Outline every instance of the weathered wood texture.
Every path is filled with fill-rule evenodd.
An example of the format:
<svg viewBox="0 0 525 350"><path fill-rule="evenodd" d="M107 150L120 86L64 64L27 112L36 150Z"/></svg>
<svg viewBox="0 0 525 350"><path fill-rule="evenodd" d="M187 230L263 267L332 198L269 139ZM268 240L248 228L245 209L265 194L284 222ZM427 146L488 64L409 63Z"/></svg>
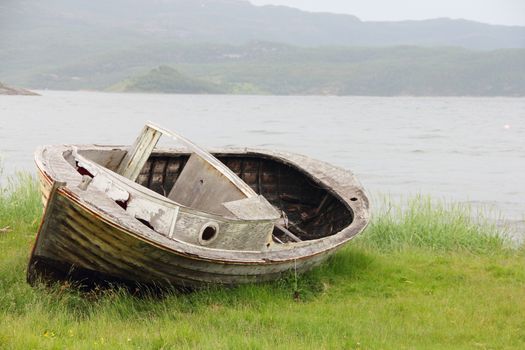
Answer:
<svg viewBox="0 0 525 350"><path fill-rule="evenodd" d="M125 177L134 181L137 177L163 133L146 125L143 130L121 162L117 170L117 173Z"/></svg>
<svg viewBox="0 0 525 350"><path fill-rule="evenodd" d="M221 203L232 214L237 218L243 220L275 220L281 217L277 211L263 196L259 195L259 196Z"/></svg>
<svg viewBox="0 0 525 350"><path fill-rule="evenodd" d="M78 153L78 149L73 149L73 156L78 171L82 173L88 173L89 183L82 183L78 188L85 192L85 197L91 196L96 198L99 207L109 198L108 211L124 212L160 234L191 244L202 245L212 248L232 250L260 250L267 249L271 243L271 235L273 227L273 222L280 217L270 204L262 202L271 208L274 214L263 218L243 219L221 216L191 207L185 207L158 194L90 161ZM213 237L203 238L205 229L213 231ZM213 193L208 193L208 199L213 200ZM105 197L97 198L97 192ZM225 181L229 186L233 186L229 181ZM235 188L238 194L244 196ZM192 174L196 177L201 174Z"/></svg>
<svg viewBox="0 0 525 350"><path fill-rule="evenodd" d="M102 150L98 149L96 150L92 149L82 150L77 152L84 157L114 172L118 172L118 166L122 163L123 159L128 153L126 150L118 148L111 149ZM74 166L74 160L72 156L70 162ZM145 166L143 165L141 169Z"/></svg>
<svg viewBox="0 0 525 350"><path fill-rule="evenodd" d="M183 144L185 148L189 149L193 153L197 155L204 161L214 168L219 172L242 192L244 193L246 197L253 197L257 194L248 186L233 172L209 152L195 144L181 135L149 122L145 127L149 129L155 130Z"/></svg>
<svg viewBox="0 0 525 350"><path fill-rule="evenodd" d="M234 284L269 280L277 278L285 271L296 268L301 272L318 264L365 228L369 219L368 198L359 183L351 173L323 162L293 154L268 151L237 150L219 151L214 153L253 188L269 198L273 204L288 214L291 231L295 224L298 230L292 231L304 241L295 243L275 244L265 250L255 251L213 249L172 239L153 230L130 215L114 201L95 188L79 189L83 177L65 157L72 148L65 146L43 148L37 151L36 158L45 198L50 198L36 242L28 272L28 279L32 281L53 271L71 277L71 271L95 271L114 278L148 283L169 284L198 287L210 283ZM164 162L164 169L173 168L181 169L190 154L180 151L155 151L142 170L154 168L157 162ZM163 171L158 178L159 183L171 182L178 175ZM112 147L79 146L80 153L87 150L111 151ZM54 181L65 181L67 186L59 187L54 196L48 197ZM155 182L148 176L143 177L150 187ZM205 221L213 216L202 214Z"/></svg>
<svg viewBox="0 0 525 350"><path fill-rule="evenodd" d="M340 231L351 223L353 219L353 212L346 207L344 203L294 166L268 157L246 154L235 155L217 153L216 157L234 172L257 193L263 196L274 206L285 213L290 224L288 229L303 240L309 240L324 237ZM172 186L180 175L181 171L188 159L188 155L176 153L169 155L159 152L152 155L142 170L137 182L142 185L162 194L165 188ZM275 234L286 241L291 240L278 230ZM165 168L177 170L170 172L163 172ZM161 171L151 171L157 168Z"/></svg>
<svg viewBox="0 0 525 350"><path fill-rule="evenodd" d="M94 215L74 202L67 191L62 190L52 197L53 201L49 206L50 210L46 214L44 220L51 229L45 237L39 237L39 243L35 249L31 269L38 269L38 256L106 274L115 277L134 281L164 285L173 284L190 287L196 287L207 283L228 284L263 281L278 277L281 273L293 267L293 262L269 265L264 267L250 264L215 264L149 244L138 237L122 231ZM324 257L320 256L306 265L311 266L319 262ZM307 267L300 264L300 271Z"/></svg>
<svg viewBox="0 0 525 350"><path fill-rule="evenodd" d="M186 164L169 194L168 198L189 207L221 215L225 215L229 214L228 210L221 203L234 201L246 198L243 192L241 191L220 172L208 163L197 154L192 154Z"/></svg>

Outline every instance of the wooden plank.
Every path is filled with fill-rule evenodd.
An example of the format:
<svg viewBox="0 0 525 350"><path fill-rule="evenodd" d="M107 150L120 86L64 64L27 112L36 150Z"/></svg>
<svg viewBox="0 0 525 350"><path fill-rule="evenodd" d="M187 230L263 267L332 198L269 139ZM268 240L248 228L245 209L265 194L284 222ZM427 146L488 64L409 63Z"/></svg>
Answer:
<svg viewBox="0 0 525 350"><path fill-rule="evenodd" d="M220 215L226 215L231 214L221 203L235 201L246 198L243 192L242 192L220 172L203 159L198 155L194 153L190 157L169 194L168 198L176 202L188 207Z"/></svg>
<svg viewBox="0 0 525 350"><path fill-rule="evenodd" d="M124 158L128 152L126 150L115 148L116 149L106 150L103 151L94 149L90 150L84 150L78 151L82 156L88 159L93 162L98 164L112 171L116 171Z"/></svg>
<svg viewBox="0 0 525 350"><path fill-rule="evenodd" d="M221 204L226 208L239 219L244 220L276 220L280 218L279 212L262 196L247 198L235 201L227 202Z"/></svg>
<svg viewBox="0 0 525 350"><path fill-rule="evenodd" d="M44 207L44 211L39 231L45 231L48 229L50 222L52 216L51 215L56 204L57 192L60 187L68 186L66 182L56 180L52 182L52 183L49 189L47 200ZM37 254L39 253L40 245L38 244L40 238L38 234L36 240L32 255L36 253Z"/></svg>
<svg viewBox="0 0 525 350"><path fill-rule="evenodd" d="M256 197L258 194L232 171L210 153L195 144L189 140L178 134L158 126L150 122L148 122L146 126L147 128L155 130L171 138L184 144L187 148L207 162L231 182L247 197Z"/></svg>
<svg viewBox="0 0 525 350"><path fill-rule="evenodd" d="M277 237L278 236L272 235L273 240L278 243L280 244L284 244L284 242Z"/></svg>
<svg viewBox="0 0 525 350"><path fill-rule="evenodd" d="M78 187L84 191L92 187L103 193L111 200L116 202L125 203L126 207L126 212L133 217L147 222L153 227L155 231L171 238L174 234L175 221L177 220L179 207L166 201L159 200L145 194L134 192L132 187L119 179L116 175L83 157L74 149L73 153L78 164L88 170L94 176L87 185Z"/></svg>
<svg viewBox="0 0 525 350"><path fill-rule="evenodd" d="M121 175L133 181L135 181L161 136L162 132L161 131L146 125L142 132L136 140L132 147L121 162L116 172Z"/></svg>
<svg viewBox="0 0 525 350"><path fill-rule="evenodd" d="M281 231L287 236L297 242L301 242L302 240L298 237L296 236L283 226L281 225L275 225L275 227L279 229Z"/></svg>

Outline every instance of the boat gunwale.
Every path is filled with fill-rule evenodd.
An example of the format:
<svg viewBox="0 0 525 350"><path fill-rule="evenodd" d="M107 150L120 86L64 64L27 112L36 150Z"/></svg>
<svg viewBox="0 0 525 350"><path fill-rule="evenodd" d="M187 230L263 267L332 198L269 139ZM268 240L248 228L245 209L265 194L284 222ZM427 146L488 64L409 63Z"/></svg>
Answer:
<svg viewBox="0 0 525 350"><path fill-rule="evenodd" d="M246 251L218 249L198 246L183 241L170 239L144 226L137 232L119 221L109 213L102 211L93 204L87 202L75 193L68 187L79 183L80 174L75 174L73 183L61 179L60 175L67 177L68 174L56 174L53 170L51 165L45 161L44 154L51 151L59 152L62 157L63 166L67 165L72 173L73 167L62 155L62 151L70 149L73 145L40 146L35 153L35 160L37 167L42 176L51 186L54 181L67 182L66 186L58 187L57 191L66 196L72 201L91 213L99 220L101 220L125 233L156 247L187 258L224 264L254 264L258 265L275 264L306 259L339 248L365 229L369 222L368 195L351 172L318 160L292 153L267 150L244 148L235 148L213 149L209 151L213 154L243 156L258 156L279 161L295 168L335 196L348 208L353 212L353 221L346 227L332 235L309 241L303 241L304 245L290 245L288 249L279 249L264 251ZM101 150L123 149L125 146L103 145L75 145L80 150ZM174 149L160 149L152 154L189 154L188 150ZM325 167L346 177L347 181L342 183L334 176L327 173L327 169L318 170ZM311 169L305 169L304 164L300 165L299 160L307 160L310 166L315 165L317 174L313 174ZM358 198L354 202L349 198ZM39 233L35 245L38 244ZM151 231L155 235L153 240Z"/></svg>

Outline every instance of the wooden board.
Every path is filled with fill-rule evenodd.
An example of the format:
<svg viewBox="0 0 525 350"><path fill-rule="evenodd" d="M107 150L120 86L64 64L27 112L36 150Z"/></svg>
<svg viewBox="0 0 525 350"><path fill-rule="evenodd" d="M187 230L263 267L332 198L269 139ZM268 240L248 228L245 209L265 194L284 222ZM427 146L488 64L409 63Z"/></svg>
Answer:
<svg viewBox="0 0 525 350"><path fill-rule="evenodd" d="M169 194L168 198L185 206L204 211L220 215L226 215L231 214L221 203L234 201L246 198L245 194L242 192L219 171L213 167L201 157L194 153L190 157L179 177Z"/></svg>
<svg viewBox="0 0 525 350"><path fill-rule="evenodd" d="M223 206L227 208L236 218L246 220L276 220L280 218L280 214L263 196L259 195L259 196L223 203Z"/></svg>
<svg viewBox="0 0 525 350"><path fill-rule="evenodd" d="M131 148L121 162L116 172L121 175L133 181L135 181L158 141L162 135L162 132L146 125L141 133Z"/></svg>
<svg viewBox="0 0 525 350"><path fill-rule="evenodd" d="M192 152L196 154L227 179L245 195L245 197L256 197L257 193L241 179L232 171L215 157L210 153L192 142L181 135L168 130L149 122L146 125L147 128L155 130L173 139L182 143Z"/></svg>

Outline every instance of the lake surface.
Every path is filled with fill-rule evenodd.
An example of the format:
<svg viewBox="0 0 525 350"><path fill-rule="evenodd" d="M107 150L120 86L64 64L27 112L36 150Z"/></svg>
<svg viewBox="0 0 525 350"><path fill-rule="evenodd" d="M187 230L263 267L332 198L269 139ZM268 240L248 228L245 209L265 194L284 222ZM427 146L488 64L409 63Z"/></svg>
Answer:
<svg viewBox="0 0 525 350"><path fill-rule="evenodd" d="M3 159L4 175L19 170L34 171L33 152L37 145L71 143L131 144L146 121L150 120L176 131L205 147L244 146L278 149L302 153L352 170L376 200L383 195L398 197L421 193L456 202L465 202L499 211L507 219L518 224L525 219L525 98L452 98L388 97L254 96L127 94L85 92L40 91L41 97L15 96L0 96L0 154Z"/></svg>

